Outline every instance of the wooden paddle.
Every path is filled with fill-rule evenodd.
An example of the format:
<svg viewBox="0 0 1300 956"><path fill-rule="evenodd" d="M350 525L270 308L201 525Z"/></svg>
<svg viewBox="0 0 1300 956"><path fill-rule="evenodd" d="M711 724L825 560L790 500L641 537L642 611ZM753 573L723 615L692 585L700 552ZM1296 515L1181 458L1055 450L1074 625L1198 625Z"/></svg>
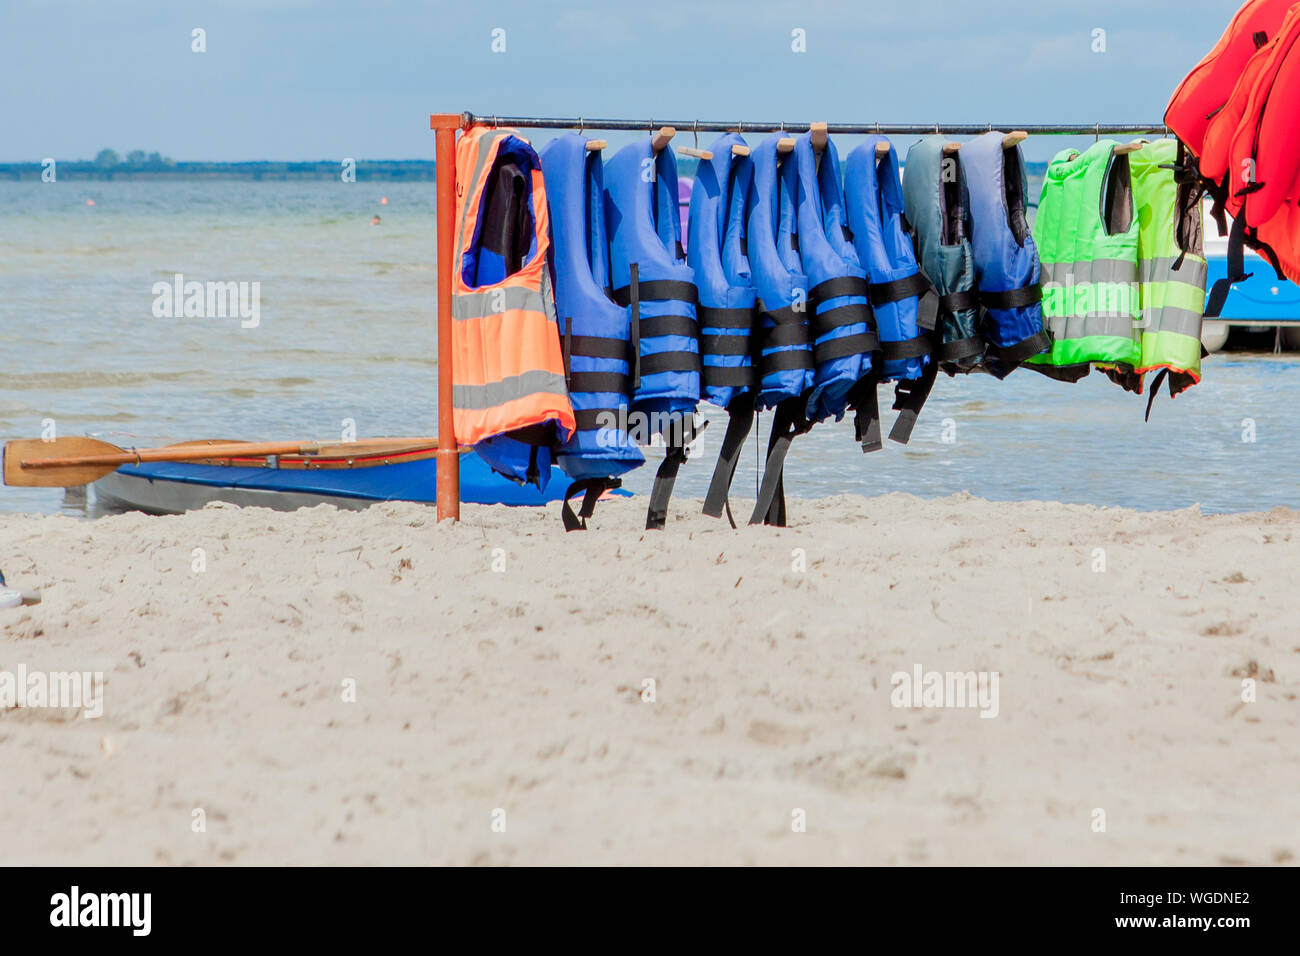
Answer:
<svg viewBox="0 0 1300 956"><path fill-rule="evenodd" d="M389 438L363 439L352 442L322 442L304 441L267 443L195 441L154 449L125 450L112 444L89 437L75 436L51 440L23 439L6 442L3 453L3 480L5 485L37 487L70 487L90 483L111 473L122 465L149 462L184 461L275 456L310 456L315 460L336 460L437 448L437 438Z"/></svg>

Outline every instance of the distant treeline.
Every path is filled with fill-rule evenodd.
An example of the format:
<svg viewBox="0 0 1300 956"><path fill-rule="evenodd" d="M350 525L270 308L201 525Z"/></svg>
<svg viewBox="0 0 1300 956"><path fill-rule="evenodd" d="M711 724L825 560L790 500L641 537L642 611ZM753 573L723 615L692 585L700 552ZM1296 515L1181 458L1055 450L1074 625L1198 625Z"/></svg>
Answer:
<svg viewBox="0 0 1300 956"><path fill-rule="evenodd" d="M55 180L250 180L254 181L327 180L343 181L346 172L357 181L435 181L436 169L434 160L357 160L347 167L340 161L330 160L295 162L254 161L246 162L178 162L155 153L131 152L124 161L113 151L104 149L94 161L57 161L54 171ZM49 180L48 161L23 163L0 163L0 180ZM694 176L698 161L681 156L678 160L679 175L690 178ZM1040 162L1025 162L1029 176L1042 176L1048 164Z"/></svg>
<svg viewBox="0 0 1300 956"><path fill-rule="evenodd" d="M254 181L329 180L341 181L346 169L340 161L273 162L267 161L241 162L178 162L163 158L152 161L108 164L100 161L57 161L54 168L55 181L73 180L118 181L141 180L250 180ZM435 163L431 160L357 160L352 168L356 181L435 181ZM0 180L48 180L47 162L0 163Z"/></svg>

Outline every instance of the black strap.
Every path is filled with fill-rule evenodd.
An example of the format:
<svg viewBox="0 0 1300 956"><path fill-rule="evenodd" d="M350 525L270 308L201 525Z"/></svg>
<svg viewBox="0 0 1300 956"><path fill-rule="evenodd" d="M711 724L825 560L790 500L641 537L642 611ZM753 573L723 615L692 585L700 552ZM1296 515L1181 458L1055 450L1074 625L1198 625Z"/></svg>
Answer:
<svg viewBox="0 0 1300 956"><path fill-rule="evenodd" d="M572 318L566 318L565 348L566 352L566 365L570 356L606 359L627 360L628 342L620 338L610 338L598 336L571 335Z"/></svg>
<svg viewBox="0 0 1300 956"><path fill-rule="evenodd" d="M945 294L938 297L939 308L944 312L953 314L957 312L975 309L979 303L979 293L974 289Z"/></svg>
<svg viewBox="0 0 1300 956"><path fill-rule="evenodd" d="M1250 278L1254 274L1244 272L1245 218L1244 209L1234 219L1228 239L1226 270L1226 276L1215 281L1211 289L1204 313L1205 318L1216 318L1220 315L1228 294L1232 285Z"/></svg>
<svg viewBox="0 0 1300 956"><path fill-rule="evenodd" d="M565 316L562 339L562 357L566 388L572 393L572 385L570 372L571 364L571 344L572 322L571 316Z"/></svg>
<svg viewBox="0 0 1300 956"><path fill-rule="evenodd" d="M661 530L665 527L668 505L679 469L687 458L686 445L708 425L707 421L697 428L692 417L688 423L683 423L683 427L670 429L670 434L665 436L665 456L656 472L649 499L645 530Z"/></svg>
<svg viewBox="0 0 1300 956"><path fill-rule="evenodd" d="M1161 368L1152 381L1150 387L1150 391L1147 403L1144 421L1149 421L1150 416L1153 404L1159 389L1160 385L1167 375L1169 370L1166 368ZM1171 395L1172 393L1172 381L1171 383Z"/></svg>
<svg viewBox="0 0 1300 956"><path fill-rule="evenodd" d="M981 355L986 347L983 337L973 336L934 346L933 353L934 360L940 362L959 362L964 359Z"/></svg>
<svg viewBox="0 0 1300 956"><path fill-rule="evenodd" d="M742 395L732 401L728 407L729 418L719 455L704 502L703 514L715 518L720 517L725 509L732 527L737 527L730 512L728 496L744 443L752 429L755 418L752 396Z"/></svg>
<svg viewBox="0 0 1300 956"><path fill-rule="evenodd" d="M1171 399L1176 398L1177 394L1197 383L1196 378L1188 372L1166 368L1161 368L1157 373L1150 386L1151 390L1148 399L1145 420L1149 421L1151 410L1161 383L1167 376L1168 380L1168 392Z"/></svg>
<svg viewBox="0 0 1300 956"><path fill-rule="evenodd" d="M933 286L927 284L927 288L921 292L918 304L918 326L927 331L937 330L940 318L953 318L956 313L976 309L979 304L978 294L975 289L939 295Z"/></svg>
<svg viewBox="0 0 1300 956"><path fill-rule="evenodd" d="M638 298L650 301L676 300L695 305L698 301L698 292L694 283L677 280L650 280L638 283L638 263L631 263L629 285L611 292L611 296L616 303L625 307L629 305Z"/></svg>
<svg viewBox="0 0 1300 956"><path fill-rule="evenodd" d="M640 357L640 371L642 376L670 372L692 372L699 373L702 368L701 358L697 352L679 351L666 351Z"/></svg>
<svg viewBox="0 0 1300 956"><path fill-rule="evenodd" d="M1006 347L1001 347L990 341L987 345L986 353L988 357L999 362L1009 370L1023 362L1028 358L1048 350L1052 345L1052 338L1046 329L1040 329L1040 331L1025 339Z"/></svg>
<svg viewBox="0 0 1300 956"><path fill-rule="evenodd" d="M702 383L707 388L731 388L750 389L754 387L755 381L755 368L751 365L727 366L719 366L704 364L701 369Z"/></svg>
<svg viewBox="0 0 1300 956"><path fill-rule="evenodd" d="M540 444L532 444L529 448L529 462L526 471L525 483L535 485L540 489L542 486L540 475L539 458L539 452Z"/></svg>
<svg viewBox="0 0 1300 956"><path fill-rule="evenodd" d="M1160 168L1171 168L1176 186L1175 213L1175 240L1180 252L1172 268L1180 269L1189 250L1200 241L1201 218L1200 211L1206 188L1204 182L1200 176L1197 164L1180 137L1177 141L1176 158L1173 165L1161 164Z"/></svg>
<svg viewBox="0 0 1300 956"><path fill-rule="evenodd" d="M810 370L814 368L812 351L805 347L773 352L760 358L762 375L774 372L798 370Z"/></svg>
<svg viewBox="0 0 1300 956"><path fill-rule="evenodd" d="M1248 246L1258 252L1273 268L1280 282L1287 279L1275 250L1259 239L1258 231L1248 226L1244 204L1234 219L1228 238L1226 277L1217 280L1211 288L1203 317L1214 319L1220 315L1230 289L1232 285L1250 278L1254 274L1244 272L1244 249ZM1264 187L1263 182L1251 182L1236 193L1236 197L1246 197ZM1218 197L1226 196L1226 181Z"/></svg>
<svg viewBox="0 0 1300 956"><path fill-rule="evenodd" d="M639 319L639 332L641 338L648 338L674 335L694 338L698 337L698 325L693 317L673 314L661 316L645 317Z"/></svg>
<svg viewBox="0 0 1300 956"><path fill-rule="evenodd" d="M605 393L628 394L630 379L626 373L602 371L581 371L567 373L569 393Z"/></svg>
<svg viewBox="0 0 1300 956"><path fill-rule="evenodd" d="M608 359L626 361L628 345L624 340L593 336L572 335L572 317L566 316L562 340L563 362L567 387L570 393L611 393L626 394L629 389L629 375L613 371L587 371L573 372L571 358L575 355L582 357Z"/></svg>
<svg viewBox="0 0 1300 956"><path fill-rule="evenodd" d="M629 267L630 277L630 290L628 303L631 307L630 332L632 387L632 393L639 392L641 381L640 332L640 303L639 267L638 263L631 263Z"/></svg>
<svg viewBox="0 0 1300 956"><path fill-rule="evenodd" d="M783 400L777 405L769 439L767 457L757 502L749 522L750 526L760 523L781 527L785 526L786 520L783 484L783 468L786 455L793 438L808 431L814 424L803 415L807 400L800 396Z"/></svg>
<svg viewBox="0 0 1300 956"><path fill-rule="evenodd" d="M937 362L932 360L923 369L920 378L912 380L900 380L896 385L893 409L898 410L899 414L889 434L891 440L904 444L908 443L916 421L933 387L937 373Z"/></svg>
<svg viewBox="0 0 1300 956"><path fill-rule="evenodd" d="M562 521L566 532L587 529L586 520L592 515L596 503L605 491L621 487L621 479L608 477L596 477L576 481L571 484L565 494L562 506ZM570 499L583 492L585 497L576 516L571 509Z"/></svg>
<svg viewBox="0 0 1300 956"><path fill-rule="evenodd" d="M872 314L868 307L864 304L846 304L829 309L823 312L815 313L813 317L813 334L815 338L820 338L837 329L857 324L870 326Z"/></svg>
<svg viewBox="0 0 1300 956"><path fill-rule="evenodd" d="M608 427L608 418L604 423L600 421L601 416L612 416L615 422L619 422L619 408L604 408L602 409L574 409L576 427L578 431L590 431Z"/></svg>
<svg viewBox="0 0 1300 956"><path fill-rule="evenodd" d="M855 437L860 443L864 454L882 449L883 445L881 437L880 422L877 388L879 376L873 373L856 382L850 392L849 401L855 412L854 421Z"/></svg>
<svg viewBox="0 0 1300 956"><path fill-rule="evenodd" d="M875 333L870 331L833 338L813 345L813 362L818 364L855 355L865 354L881 350L882 346Z"/></svg>
<svg viewBox="0 0 1300 956"><path fill-rule="evenodd" d="M872 284L870 288L870 301L873 306L877 307L899 301L903 299L920 295L931 289L931 283L919 272L910 276L900 279L878 284Z"/></svg>
<svg viewBox="0 0 1300 956"><path fill-rule="evenodd" d="M867 298L870 291L870 286L865 278L853 276L843 276L829 279L820 283L809 291L808 296L811 303L816 304L831 299L843 297L858 297Z"/></svg>
<svg viewBox="0 0 1300 956"><path fill-rule="evenodd" d="M794 304L775 309L768 309L760 302L758 306L761 315L772 319L777 327L788 326L800 327L806 325L807 308L796 310L793 305Z"/></svg>
<svg viewBox="0 0 1300 956"><path fill-rule="evenodd" d="M1040 302L1042 297L1041 287L1037 282L1017 289L1001 292L990 292L980 291L979 300L987 309L1010 309L1031 306Z"/></svg>
<svg viewBox="0 0 1300 956"><path fill-rule="evenodd" d="M807 347L809 343L808 327L802 323L783 323L770 327L766 327L761 330L758 336L760 351L767 349L785 347Z"/></svg>
<svg viewBox="0 0 1300 956"><path fill-rule="evenodd" d="M896 342L886 341L881 344L881 352L885 360L899 360L923 356L931 353L932 347L929 335L922 335L914 338Z"/></svg>
<svg viewBox="0 0 1300 956"><path fill-rule="evenodd" d="M756 311L752 308L715 308L699 305L696 311L699 328L706 328L740 330L748 331L752 328Z"/></svg>

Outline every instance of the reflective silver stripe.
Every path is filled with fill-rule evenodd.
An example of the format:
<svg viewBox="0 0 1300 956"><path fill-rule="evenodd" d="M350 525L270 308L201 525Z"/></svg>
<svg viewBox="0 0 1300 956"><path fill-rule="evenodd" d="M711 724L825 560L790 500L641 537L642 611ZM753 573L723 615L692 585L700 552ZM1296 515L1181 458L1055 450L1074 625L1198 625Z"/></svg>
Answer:
<svg viewBox="0 0 1300 956"><path fill-rule="evenodd" d="M479 385L453 384L453 407L462 410L485 410L538 393L547 393L567 398L568 394L564 376L543 370L530 370L520 375L508 377L500 381Z"/></svg>
<svg viewBox="0 0 1300 956"><path fill-rule="evenodd" d="M1050 280L1065 286L1082 284L1086 282L1127 282L1137 280L1137 261L1106 259L1067 262L1043 263L1043 267L1051 276Z"/></svg>
<svg viewBox="0 0 1300 956"><path fill-rule="evenodd" d="M467 201L462 207L457 230L457 240L455 251L458 256L465 251L464 238L464 231L469 207L468 202L478 181L489 154L494 152L491 144L511 133L499 131L494 131L480 138L479 148L474 169L469 182L466 186L466 193ZM459 261L456 266L458 271L460 267Z"/></svg>
<svg viewBox="0 0 1300 956"><path fill-rule="evenodd" d="M1195 260L1188 256L1178 270L1173 269L1176 258L1159 258L1139 261L1143 282L1171 282L1190 285L1204 289L1208 274L1208 264L1202 260Z"/></svg>
<svg viewBox="0 0 1300 956"><path fill-rule="evenodd" d="M543 268L541 275L541 290L540 294L545 314L549 322L557 324L557 317L553 293L552 292L549 268Z"/></svg>
<svg viewBox="0 0 1300 956"><path fill-rule="evenodd" d="M479 319L513 310L526 310L544 314L550 322L554 323L556 318L551 298L525 286L513 285L490 289L486 291L458 294L453 297L452 315L455 320Z"/></svg>
<svg viewBox="0 0 1300 956"><path fill-rule="evenodd" d="M1111 336L1132 339L1135 319L1128 315L1090 315L1083 317L1084 336Z"/></svg>
<svg viewBox="0 0 1300 956"><path fill-rule="evenodd" d="M1144 333L1167 332L1198 338L1201 332L1203 317L1200 312L1167 306L1157 310L1149 310L1155 314L1144 314L1145 323L1143 329Z"/></svg>

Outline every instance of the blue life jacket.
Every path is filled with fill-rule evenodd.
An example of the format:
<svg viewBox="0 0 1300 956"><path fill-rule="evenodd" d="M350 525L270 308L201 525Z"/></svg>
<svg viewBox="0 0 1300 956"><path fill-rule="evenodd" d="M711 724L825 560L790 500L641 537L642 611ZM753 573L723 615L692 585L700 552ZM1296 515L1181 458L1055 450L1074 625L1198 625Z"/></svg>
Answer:
<svg viewBox="0 0 1300 956"><path fill-rule="evenodd" d="M985 360L992 373L1002 378L1026 359L1049 349L1051 343L1042 320L1039 257L1025 214L1026 175L1019 145L1003 149L1003 133L994 131L962 145L959 153L971 222L971 242L980 301L987 313L982 330L988 343Z"/></svg>
<svg viewBox="0 0 1300 956"><path fill-rule="evenodd" d="M799 174L795 153L780 154L778 144L785 134L777 132L764 139L751 154L755 171L747 210L747 251L758 299L760 326L756 335L760 381L756 409L776 409L768 444L767 457L756 506L749 522L784 525L783 461L791 439L812 427L807 417L807 402L814 380L812 332L808 319L808 284L799 255L797 205Z"/></svg>
<svg viewBox="0 0 1300 956"><path fill-rule="evenodd" d="M756 299L746 247L746 212L753 176L753 165L748 156L733 156L732 146L746 146L741 136L728 132L709 146L713 158L700 161L694 181L689 214L688 261L694 271L699 298L698 312L701 337L703 399L728 410L728 424L702 512L718 518L725 508L730 518L728 493L741 450L754 422L757 379L753 361L753 334L756 321Z"/></svg>
<svg viewBox="0 0 1300 956"><path fill-rule="evenodd" d="M872 370L872 353L881 347L873 328L866 273L850 238L837 149L829 138L818 157L809 131L798 138L793 156L797 175L796 212L796 235L801 266L808 283L807 303L815 369L813 386L807 400L806 417L813 422L842 418L848 406L850 390Z"/></svg>
<svg viewBox="0 0 1300 956"><path fill-rule="evenodd" d="M904 204L898 160L892 144L883 136L871 136L848 156L845 174L849 224L858 254L870 282L870 298L882 347L883 363L879 381L899 381L894 408L901 412L890 433L891 440L907 443L918 414L933 385L935 369L930 358L934 312L927 323L922 317L919 297L930 290L930 284L919 268L904 217ZM866 451L880 448L878 414L873 398L868 394L858 409L866 409L867 423L859 422L860 438Z"/></svg>
<svg viewBox="0 0 1300 956"><path fill-rule="evenodd" d="M540 151L552 230L551 269L554 280L555 300L568 388L578 430L556 450L557 465L574 480L565 496L563 513L566 527L583 528L600 493L620 485L616 477L645 463L643 454L627 433L631 385L628 311L609 298L609 266L605 219L602 160L599 152L586 149L587 138L577 133L562 135ZM568 500L580 492L587 493L578 520L569 510Z"/></svg>
<svg viewBox="0 0 1300 956"><path fill-rule="evenodd" d="M756 295L745 248L745 205L753 175L753 166L749 158L732 156L732 145L746 145L740 136L729 132L708 147L714 158L700 161L691 193L689 220L688 263L694 273L699 302L697 307L702 363L702 398L722 408L728 408L734 399L753 390L755 382L750 344Z"/></svg>
<svg viewBox="0 0 1300 956"><path fill-rule="evenodd" d="M776 147L783 134L775 133L763 140L751 153L754 171L747 212L747 248L761 319L757 337L760 382L757 403L759 409L773 408L783 401L804 395L813 383L813 363L809 325L807 321L807 283L795 244L797 175L793 154L781 156Z"/></svg>
<svg viewBox="0 0 1300 956"><path fill-rule="evenodd" d="M632 358L631 411L637 419L630 427L639 440L648 443L656 432L663 435L667 449L651 493L647 529L663 528L667 504L678 468L686 459L685 445L694 438L694 412L700 398L700 362L694 272L686 262L680 239L676 162L672 150L665 148L656 153L649 138L625 146L605 166L606 225L609 231L612 298L628 310Z"/></svg>

